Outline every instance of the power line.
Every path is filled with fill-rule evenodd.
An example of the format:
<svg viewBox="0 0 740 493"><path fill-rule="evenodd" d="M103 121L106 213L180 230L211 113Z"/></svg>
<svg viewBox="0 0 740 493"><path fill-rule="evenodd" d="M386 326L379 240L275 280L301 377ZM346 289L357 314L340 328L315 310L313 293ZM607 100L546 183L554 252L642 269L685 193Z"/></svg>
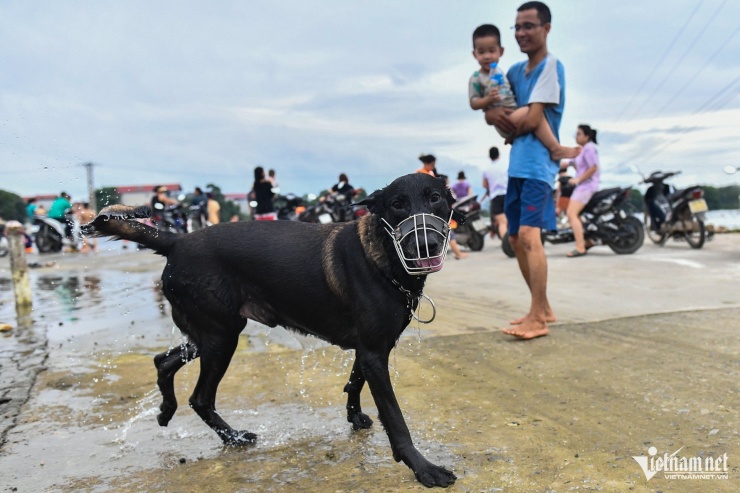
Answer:
<svg viewBox="0 0 740 493"><path fill-rule="evenodd" d="M619 122L626 111L632 104L638 95L667 58L668 54L672 51L676 43L683 33L699 9L699 8L704 2L704 0L700 0L696 5L691 13L670 43L669 43L664 52L658 59L658 63L654 65L652 70L633 94L627 104L622 109L616 119Z"/></svg>
<svg viewBox="0 0 740 493"><path fill-rule="evenodd" d="M740 26L738 26L725 42L721 44L719 48L708 58L704 64L689 80L692 81L696 80L697 78L706 68L713 60L727 45L740 31ZM659 113L663 112L666 108L672 104L685 90L690 84L684 84L675 95L660 108Z"/></svg>
<svg viewBox="0 0 740 493"><path fill-rule="evenodd" d="M672 77L675 71L680 66L679 62L673 65L673 66L655 88L653 91L632 114L628 120L632 120L644 109L662 87L668 79ZM689 49L686 54L696 45L698 41L704 34L709 27L727 2L727 0L723 0L723 1L702 28L689 46Z"/></svg>

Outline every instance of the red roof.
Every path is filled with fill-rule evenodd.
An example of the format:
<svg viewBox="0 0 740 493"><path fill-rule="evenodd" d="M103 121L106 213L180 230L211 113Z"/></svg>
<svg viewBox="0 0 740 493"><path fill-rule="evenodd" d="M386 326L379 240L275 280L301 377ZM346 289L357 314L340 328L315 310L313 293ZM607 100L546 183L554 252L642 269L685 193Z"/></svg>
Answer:
<svg viewBox="0 0 740 493"><path fill-rule="evenodd" d="M246 200L247 198L247 194L245 193L223 193L224 197L230 200Z"/></svg>
<svg viewBox="0 0 740 493"><path fill-rule="evenodd" d="M155 186L163 186L167 188L171 191L182 191L180 184L153 184L151 185L141 185L121 186L115 187L117 192L120 194L127 193L137 193L142 192L149 193L153 193Z"/></svg>

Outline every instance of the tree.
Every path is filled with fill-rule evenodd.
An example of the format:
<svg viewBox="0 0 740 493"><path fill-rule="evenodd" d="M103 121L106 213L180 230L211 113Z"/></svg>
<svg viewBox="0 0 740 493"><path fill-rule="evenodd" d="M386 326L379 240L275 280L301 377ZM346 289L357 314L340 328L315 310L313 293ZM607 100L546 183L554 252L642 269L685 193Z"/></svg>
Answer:
<svg viewBox="0 0 740 493"><path fill-rule="evenodd" d="M94 191L95 195L96 205L98 209L111 205L120 204L121 200L120 195L115 187L103 187Z"/></svg>
<svg viewBox="0 0 740 493"><path fill-rule="evenodd" d="M22 223L25 223L27 218L26 211L26 203L20 196L14 193L2 190L0 190L0 217L6 220L16 220Z"/></svg>

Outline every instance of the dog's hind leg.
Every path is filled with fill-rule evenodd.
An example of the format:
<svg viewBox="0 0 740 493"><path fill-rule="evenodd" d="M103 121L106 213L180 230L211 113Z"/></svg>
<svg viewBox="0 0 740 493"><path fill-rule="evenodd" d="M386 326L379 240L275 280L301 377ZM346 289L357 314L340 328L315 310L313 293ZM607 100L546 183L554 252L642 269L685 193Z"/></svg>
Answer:
<svg viewBox="0 0 740 493"><path fill-rule="evenodd" d="M197 348L193 343L186 343L155 356L154 362L158 375L157 383L163 398L163 402L160 406L160 414L156 417L160 426L167 426L169 422L172 418L178 406L174 389L174 377L177 371L190 361L198 357Z"/></svg>
<svg viewBox="0 0 740 493"><path fill-rule="evenodd" d="M352 423L354 430L365 429L370 428L373 423L372 419L361 411L360 397L361 391L365 383L365 378L360 367L359 361L356 357L355 359L348 383L345 385L344 390L348 395L347 404L347 418L348 422Z"/></svg>
<svg viewBox="0 0 740 493"><path fill-rule="evenodd" d="M217 334L209 333L207 339L203 336L200 342L201 356L201 368L199 378L190 400L190 405L203 420L209 426L219 435L226 445L244 445L256 442L257 435L244 431L238 431L231 428L217 413L215 407L215 401L218 386L226 371L237 346L239 330L228 334L221 333Z"/></svg>

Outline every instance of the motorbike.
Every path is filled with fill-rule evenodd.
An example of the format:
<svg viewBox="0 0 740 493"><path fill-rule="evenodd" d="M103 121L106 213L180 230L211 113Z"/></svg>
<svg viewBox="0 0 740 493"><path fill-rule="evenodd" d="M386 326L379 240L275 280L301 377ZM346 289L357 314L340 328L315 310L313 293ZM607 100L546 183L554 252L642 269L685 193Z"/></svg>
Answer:
<svg viewBox="0 0 740 493"><path fill-rule="evenodd" d="M481 251L484 245L485 237L489 231L489 222L482 217L481 212L481 206L477 199L477 195L470 195L455 202L452 206L452 209L462 214L465 218L465 222L462 224L455 223L453 229L455 233L455 238L458 244L462 246L466 246L473 251Z"/></svg>
<svg viewBox="0 0 740 493"><path fill-rule="evenodd" d="M306 209L303 205L303 201L301 197L299 197L291 193L284 195L279 195L272 200L277 214L278 220L286 220L297 221L301 213Z"/></svg>
<svg viewBox="0 0 740 493"><path fill-rule="evenodd" d="M156 202L154 206L151 219L156 228L163 231L168 231L180 234L187 233L187 214L181 204L178 204L166 206L160 202Z"/></svg>
<svg viewBox="0 0 740 493"><path fill-rule="evenodd" d="M82 246L82 240L79 222L72 213L72 209L68 209L65 213L65 218L64 222L45 216L34 216L34 223L38 228L35 234L35 242L39 253L60 252L64 246L68 246L74 250L80 250ZM68 224L71 231L69 237L67 233Z"/></svg>
<svg viewBox="0 0 740 493"><path fill-rule="evenodd" d="M364 209L359 208L355 209L348 198L343 194L332 194L324 196L324 200L315 205L307 207L298 217L300 221L305 222L320 223L324 224L351 221L361 216L366 211L358 212Z"/></svg>
<svg viewBox="0 0 740 493"><path fill-rule="evenodd" d="M632 187L617 187L606 189L596 192L584 208L580 216L583 226L585 239L593 245L608 245L616 254L631 254L638 250L644 242L645 232L642 222L631 213L628 199ZM542 241L557 244L575 241L572 229L568 227L562 227L555 231L542 232ZM502 240L502 248L505 254L510 257L515 257L515 253L509 241L508 232Z"/></svg>
<svg viewBox="0 0 740 493"><path fill-rule="evenodd" d="M671 237L678 239L685 239L692 248L697 249L702 248L706 240L711 238L711 233L707 232L705 225L705 213L709 210L704 196L704 192L700 186L693 186L683 189L676 189L664 182L668 179L681 173L656 171L644 178L643 182L650 185L644 196L645 204L644 222L648 237L655 243L661 246Z"/></svg>
<svg viewBox="0 0 740 493"><path fill-rule="evenodd" d="M185 226L187 231L196 231L204 228L207 224L205 207L205 203L191 203L187 208L187 221Z"/></svg>

